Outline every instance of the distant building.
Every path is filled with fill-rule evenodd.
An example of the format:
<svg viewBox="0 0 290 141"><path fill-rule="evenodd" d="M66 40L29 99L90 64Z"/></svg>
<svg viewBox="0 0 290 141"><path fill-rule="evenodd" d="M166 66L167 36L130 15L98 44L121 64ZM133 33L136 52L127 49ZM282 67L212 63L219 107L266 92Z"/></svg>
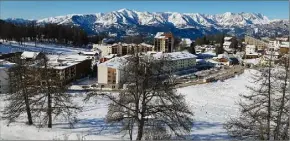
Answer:
<svg viewBox="0 0 290 141"><path fill-rule="evenodd" d="M158 32L154 38L154 51L159 52L163 52L167 53L169 52L173 52L174 48L174 38L172 33Z"/></svg>
<svg viewBox="0 0 290 141"><path fill-rule="evenodd" d="M280 51L280 55L284 56L282 55L287 54L289 53L289 47L290 49L289 44L289 42L281 42L281 44L279 46L280 50L278 51Z"/></svg>
<svg viewBox="0 0 290 141"><path fill-rule="evenodd" d="M9 70L13 65L14 67L15 63L12 63L4 60L0 60L0 77L1 75L0 80L0 94L6 93L9 92L10 89L9 84Z"/></svg>
<svg viewBox="0 0 290 141"><path fill-rule="evenodd" d="M258 52L263 50L268 47L268 43L267 43L263 41L249 36L245 36L245 44L250 45L255 45Z"/></svg>
<svg viewBox="0 0 290 141"><path fill-rule="evenodd" d="M151 51L153 50L153 46L148 44L143 43L139 44L133 44L119 43L121 42L110 45L94 45L94 49L100 50L100 57L104 58L103 57L111 54L115 54L119 56L123 56L129 54L131 54L135 52L144 52Z"/></svg>
<svg viewBox="0 0 290 141"><path fill-rule="evenodd" d="M85 51L78 53L83 56L86 56L87 58L92 60L92 65L94 65L98 62L99 58L99 52L97 51Z"/></svg>
<svg viewBox="0 0 290 141"><path fill-rule="evenodd" d="M153 52L151 53L147 53L149 54L156 60L162 59L163 57L167 61L166 64L169 70L174 71L172 72L183 70L189 69L195 66L196 64L196 58L198 57L188 52L176 52L168 53L156 52L158 53Z"/></svg>
<svg viewBox="0 0 290 141"><path fill-rule="evenodd" d="M224 37L224 41L223 46L224 50L228 51L228 52L232 51L230 48L230 47L232 43L232 38L234 37Z"/></svg>
<svg viewBox="0 0 290 141"><path fill-rule="evenodd" d="M245 58L248 59L257 58L262 54L260 54L255 50L257 50L255 45L246 45L245 52Z"/></svg>
<svg viewBox="0 0 290 141"><path fill-rule="evenodd" d="M192 40L188 38L182 38L180 44L181 46L186 47L190 47L192 42Z"/></svg>

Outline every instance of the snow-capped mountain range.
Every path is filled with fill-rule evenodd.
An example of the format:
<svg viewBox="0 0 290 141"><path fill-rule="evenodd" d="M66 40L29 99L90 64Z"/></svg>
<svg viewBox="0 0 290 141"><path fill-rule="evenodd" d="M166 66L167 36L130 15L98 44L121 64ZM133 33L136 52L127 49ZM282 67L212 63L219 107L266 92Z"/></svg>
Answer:
<svg viewBox="0 0 290 141"><path fill-rule="evenodd" d="M106 13L88 14L74 14L63 16L52 17L38 20L34 20L39 24L43 24L50 23L66 25L75 25L79 26L83 28L90 33L107 32L119 35L128 35L136 33L145 33L154 34L158 31L170 31L175 33L180 36L188 37L193 38L197 37L203 34L209 34L219 32L228 32L226 33L235 32L232 34L245 34L246 27L256 28L257 27L261 27L261 25L269 25L273 23L281 22L281 20L270 20L265 16L259 13L235 13L227 12L223 14L218 14L212 15L196 13L188 13L166 12L140 12L133 10L123 9ZM20 19L14 19L15 23L16 21L23 22L26 20ZM289 24L289 21L283 20L282 23ZM8 19L5 21L13 21L13 19ZM238 30L243 30L242 32Z"/></svg>

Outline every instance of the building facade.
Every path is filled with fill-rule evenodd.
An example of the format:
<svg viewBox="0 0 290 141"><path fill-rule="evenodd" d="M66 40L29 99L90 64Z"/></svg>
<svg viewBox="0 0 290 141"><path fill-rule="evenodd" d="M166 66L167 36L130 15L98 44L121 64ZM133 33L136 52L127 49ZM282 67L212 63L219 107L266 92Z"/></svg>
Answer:
<svg viewBox="0 0 290 141"><path fill-rule="evenodd" d="M100 57L102 58L109 55L114 54L118 56L122 56L138 52L142 52L153 51L153 46L148 44L143 43L139 44L133 44L119 43L121 42L110 45L94 45L94 48L100 51Z"/></svg>
<svg viewBox="0 0 290 141"><path fill-rule="evenodd" d="M172 33L158 32L154 38L154 51L158 52L162 52L169 53L174 51L174 37Z"/></svg>
<svg viewBox="0 0 290 141"><path fill-rule="evenodd" d="M0 60L0 94L7 93L8 93L10 89L9 84L9 68L10 68L14 65L16 64L14 63L12 63L4 60Z"/></svg>
<svg viewBox="0 0 290 141"><path fill-rule="evenodd" d="M123 69L126 65L126 56L122 56L124 57L116 57L98 65L98 82L100 87L102 88L117 89L122 88L121 84L120 84L123 79ZM174 52L170 53L154 52L148 52L144 54L143 53L144 57L149 57L151 61L155 61L164 60L165 62L165 69L172 72L176 72L184 70L191 69L196 65L196 56L190 53L186 52Z"/></svg>
<svg viewBox="0 0 290 141"><path fill-rule="evenodd" d="M249 36L245 36L245 44L251 45L255 45L256 46L256 50L259 51L257 52L265 50L265 48L269 47L268 46L268 43L267 43L263 41Z"/></svg>

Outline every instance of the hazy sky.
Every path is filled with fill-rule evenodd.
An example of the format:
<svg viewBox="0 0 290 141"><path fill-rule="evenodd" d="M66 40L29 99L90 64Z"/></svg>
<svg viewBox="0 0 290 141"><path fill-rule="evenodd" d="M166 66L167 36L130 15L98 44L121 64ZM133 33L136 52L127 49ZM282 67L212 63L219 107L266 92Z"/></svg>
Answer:
<svg viewBox="0 0 290 141"><path fill-rule="evenodd" d="M253 1L255 2L247 1L182 1L179 2L175 1L140 1L138 2L128 1L73 1L0 1L0 19L13 18L37 19L70 14L88 14L97 13L101 12L104 13L125 8L133 10L141 11L156 12L170 12L191 13L218 14L228 12L243 12L260 13L266 15L270 19L289 19L289 1Z"/></svg>

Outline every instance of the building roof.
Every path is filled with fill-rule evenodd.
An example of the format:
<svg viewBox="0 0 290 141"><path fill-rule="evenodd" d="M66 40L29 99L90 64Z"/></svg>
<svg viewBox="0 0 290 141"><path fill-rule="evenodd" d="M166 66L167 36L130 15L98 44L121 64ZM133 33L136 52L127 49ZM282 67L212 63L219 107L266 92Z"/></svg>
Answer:
<svg viewBox="0 0 290 141"><path fill-rule="evenodd" d="M223 44L223 45L230 46L231 42L227 41L226 40Z"/></svg>
<svg viewBox="0 0 290 141"><path fill-rule="evenodd" d="M158 52L152 55L153 58L154 56L154 59L160 59L164 57L165 58L171 60L180 60L184 59L197 58L197 56L188 52L184 52L186 51L182 52L178 52L166 53Z"/></svg>
<svg viewBox="0 0 290 141"><path fill-rule="evenodd" d="M224 37L224 40L227 41L231 40L233 37Z"/></svg>
<svg viewBox="0 0 290 141"><path fill-rule="evenodd" d="M21 59L36 59L36 58L40 52L34 52L24 51L21 55Z"/></svg>
<svg viewBox="0 0 290 141"><path fill-rule="evenodd" d="M127 60L126 61L125 57L117 57L113 58L109 60L98 65L99 66L105 66L110 68L114 68L118 69L119 68L125 64Z"/></svg>
<svg viewBox="0 0 290 141"><path fill-rule="evenodd" d="M281 42L280 47L289 48L289 42Z"/></svg>
<svg viewBox="0 0 290 141"><path fill-rule="evenodd" d="M154 38L163 39L167 39L168 38L168 34L164 32L157 32ZM167 35L166 36L166 34L167 34Z"/></svg>
<svg viewBox="0 0 290 141"><path fill-rule="evenodd" d="M75 55L64 55L58 56L60 55L47 55L48 60L49 58L48 65L50 67L56 69L64 69L70 67L79 63L88 59L87 56Z"/></svg>
<svg viewBox="0 0 290 141"><path fill-rule="evenodd" d="M143 43L139 44L142 46L151 47L152 48L154 46L149 44Z"/></svg>
<svg viewBox="0 0 290 141"><path fill-rule="evenodd" d="M99 51L84 51L82 52L81 53L81 54L86 55L95 55L99 54Z"/></svg>

